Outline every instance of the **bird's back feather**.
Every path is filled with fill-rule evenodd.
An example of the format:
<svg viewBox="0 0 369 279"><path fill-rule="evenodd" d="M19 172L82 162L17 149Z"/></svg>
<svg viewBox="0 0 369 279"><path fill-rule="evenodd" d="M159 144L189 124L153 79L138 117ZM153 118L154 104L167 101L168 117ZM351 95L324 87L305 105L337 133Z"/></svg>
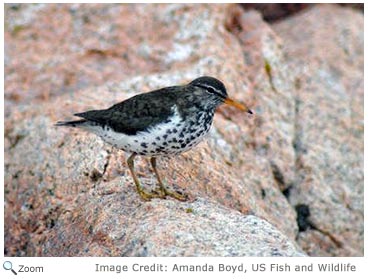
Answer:
<svg viewBox="0 0 369 279"><path fill-rule="evenodd" d="M123 101L105 110L93 110L75 114L76 116L104 125L111 127L114 131L130 135L134 135L141 131L144 131L169 118L173 113L172 107L177 104L175 94L181 94L177 90L181 87L171 87L169 88L161 89L138 95ZM165 104L163 107L163 101Z"/></svg>

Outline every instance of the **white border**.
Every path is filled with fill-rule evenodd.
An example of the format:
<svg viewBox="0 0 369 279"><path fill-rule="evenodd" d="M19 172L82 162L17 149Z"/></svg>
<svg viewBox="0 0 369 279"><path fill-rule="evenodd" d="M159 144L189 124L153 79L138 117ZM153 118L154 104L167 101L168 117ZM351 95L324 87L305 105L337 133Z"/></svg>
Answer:
<svg viewBox="0 0 369 279"><path fill-rule="evenodd" d="M1 156L1 181L2 189L0 195L0 199L1 205L0 209L1 217L1 247L2 253L1 264L7 259L13 262L14 269L19 270L19 265L32 266L43 266L45 272L41 273L19 273L18 278L50 278L50 276L58 278L64 278L67 276L74 278L80 278L84 276L91 278L117 278L120 276L127 278L147 277L156 278L185 278L191 277L196 278L219 275L226 278L271 278L297 278L311 278L312 275L323 276L330 278L346 278L351 275L357 278L363 278L369 269L368 251L368 241L365 241L365 257L349 258L259 258L218 258L214 257L202 258L185 258L181 257L173 258L100 258L96 257L82 258L65 257L59 258L40 258L36 257L32 258L26 257L18 258L14 257L8 258L4 258L4 169L4 156ZM220 273L202 272L198 273L148 272L134 272L132 271L119 273L111 272L95 272L95 263L114 265L127 265L130 267L136 263L150 265L154 263L167 265L168 269L175 264L212 264L216 267L220 264L225 264L232 265L243 264L249 271L245 273ZM268 265L277 263L282 264L288 263L292 266L299 264L313 264L315 271L302 273L294 272L264 272L256 273L251 271L252 264L264 264ZM357 272L327 272L321 273L317 271L317 265L323 263L349 263L356 266ZM0 140L1 147L4 148L4 93L1 102L1 107L3 115L3 119L0 123L3 135ZM1 278L16 278L10 271L6 271L0 267L0 274ZM368 155L364 151L364 169L367 170ZM368 225L365 221L365 240L367 239L368 233ZM4 41L1 49L1 56L4 62ZM4 21L4 4L1 8L2 23ZM1 24L2 38L4 40L4 24ZM41 1L41 3L57 3L60 1ZM365 98L364 104L367 109L368 106L368 98ZM367 150L367 136L365 135L365 150ZM365 19L365 30L368 30L368 23ZM365 217L368 207L364 204ZM157 1L154 3L167 3L167 1ZM4 81L4 68L2 68L2 77ZM365 81L369 80L366 72L365 72ZM210 3L219 3L219 1L207 1ZM260 3L270 3L270 1L260 1ZM368 14L366 4L364 14ZM290 1L284 1L281 3L294 3ZM368 61L367 56L365 56L365 65ZM194 3L201 3L201 1L190 1ZM365 119L367 119L367 110L365 110ZM365 200L367 200L367 190L365 193ZM24 1L24 3L32 3L32 1ZM368 186L364 177L364 185ZM325 3L335 3L332 0ZM116 1L110 1L113 3L120 3ZM135 3L130 1L124 3ZM365 51L368 45L365 44Z"/></svg>

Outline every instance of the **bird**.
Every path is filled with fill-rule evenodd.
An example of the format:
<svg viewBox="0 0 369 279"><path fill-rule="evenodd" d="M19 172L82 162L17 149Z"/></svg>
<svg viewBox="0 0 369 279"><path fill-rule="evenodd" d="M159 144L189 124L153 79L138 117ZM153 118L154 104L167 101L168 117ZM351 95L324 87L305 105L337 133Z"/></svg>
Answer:
<svg viewBox="0 0 369 279"><path fill-rule="evenodd" d="M228 97L227 91L223 83L214 77L203 76L193 80L187 84L167 87L136 95L112 106L107 109L97 110L91 110L74 114L80 119L69 121L59 121L54 125L79 128L97 135L104 141L119 149L130 153L127 163L138 193L142 199L146 201L156 198L162 198L171 197L181 201L187 200L187 196L182 193L170 190L164 185L157 168L157 158L161 156L168 156L177 155L189 150L201 142L208 133L212 124L215 111L221 104L227 104L250 114L254 113L248 107ZM142 186L136 174L134 167L134 160L137 155L150 157L150 162L160 188L155 192L147 192Z"/></svg>

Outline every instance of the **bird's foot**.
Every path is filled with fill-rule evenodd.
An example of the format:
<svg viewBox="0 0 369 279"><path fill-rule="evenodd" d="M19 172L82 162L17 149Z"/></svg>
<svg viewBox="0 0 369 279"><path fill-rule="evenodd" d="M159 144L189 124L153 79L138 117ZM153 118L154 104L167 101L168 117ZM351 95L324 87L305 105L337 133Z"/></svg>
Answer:
<svg viewBox="0 0 369 279"><path fill-rule="evenodd" d="M189 199L188 195L187 195L180 191L170 190L164 187L161 188L161 189L165 196L167 196L171 197L180 201L187 201Z"/></svg>
<svg viewBox="0 0 369 279"><path fill-rule="evenodd" d="M150 201L151 199L158 198L164 199L166 195L161 192L162 191L158 192L157 191L149 193L143 190L144 189L139 189L138 192L141 198L146 201Z"/></svg>
<svg viewBox="0 0 369 279"><path fill-rule="evenodd" d="M169 190L165 188L161 188L158 192L157 190L149 193L145 191L142 189L138 191L139 194L142 199L146 201L150 201L152 199L157 198L162 199L166 199L166 197L171 197L180 201L185 201L189 200L189 199L188 195L187 195L182 192L173 190L174 191Z"/></svg>

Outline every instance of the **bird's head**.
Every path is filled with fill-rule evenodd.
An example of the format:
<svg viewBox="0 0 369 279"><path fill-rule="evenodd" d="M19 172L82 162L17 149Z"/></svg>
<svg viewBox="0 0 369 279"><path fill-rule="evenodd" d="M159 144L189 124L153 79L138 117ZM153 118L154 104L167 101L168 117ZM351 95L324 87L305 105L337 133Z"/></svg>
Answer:
<svg viewBox="0 0 369 279"><path fill-rule="evenodd" d="M206 99L210 100L217 105L224 103L230 105L239 109L243 111L246 111L252 115L252 111L244 105L238 102L233 100L228 97L227 91L223 83L217 79L212 77L207 76L203 76L196 79L192 81L189 85L196 87L201 89L203 94L207 94Z"/></svg>

